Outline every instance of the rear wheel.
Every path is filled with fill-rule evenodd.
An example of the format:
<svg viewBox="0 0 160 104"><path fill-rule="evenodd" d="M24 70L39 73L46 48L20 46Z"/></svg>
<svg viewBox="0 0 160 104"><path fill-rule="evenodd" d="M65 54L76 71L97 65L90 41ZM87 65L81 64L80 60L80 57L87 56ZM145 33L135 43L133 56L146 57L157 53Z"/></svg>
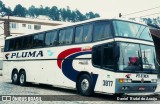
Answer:
<svg viewBox="0 0 160 104"><path fill-rule="evenodd" d="M18 73L18 71L14 70L16 71L13 71L12 76L11 80L12 78L12 83L15 84L19 84L18 78L19 80L18 76L19 78Z"/></svg>
<svg viewBox="0 0 160 104"><path fill-rule="evenodd" d="M80 95L89 96L93 94L92 80L90 76L86 74L83 74L79 79L77 83L77 87L78 93L82 94Z"/></svg>
<svg viewBox="0 0 160 104"><path fill-rule="evenodd" d="M26 84L26 75L25 71L21 71L19 75L19 82L21 86L25 86Z"/></svg>

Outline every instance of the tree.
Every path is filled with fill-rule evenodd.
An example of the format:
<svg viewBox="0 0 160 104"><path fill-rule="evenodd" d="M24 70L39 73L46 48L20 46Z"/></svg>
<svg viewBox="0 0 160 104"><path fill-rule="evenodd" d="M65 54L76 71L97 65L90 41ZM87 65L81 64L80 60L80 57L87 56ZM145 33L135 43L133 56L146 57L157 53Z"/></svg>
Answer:
<svg viewBox="0 0 160 104"><path fill-rule="evenodd" d="M58 8L55 6L53 6L49 11L49 15L48 16L53 20L59 20L60 19L59 12Z"/></svg>
<svg viewBox="0 0 160 104"><path fill-rule="evenodd" d="M86 20L86 16L82 14L79 10L76 9L75 14L76 12L76 19L75 17L76 22L79 21L81 21Z"/></svg>
<svg viewBox="0 0 160 104"><path fill-rule="evenodd" d="M63 21L67 21L67 12L65 8L62 8L59 10L60 14L60 19Z"/></svg>
<svg viewBox="0 0 160 104"><path fill-rule="evenodd" d="M0 13L2 17L6 15L6 8L2 1L0 0Z"/></svg>
<svg viewBox="0 0 160 104"><path fill-rule="evenodd" d="M28 15L32 17L37 18L40 14L39 13L39 9L32 5L33 6L29 7L28 11Z"/></svg>
<svg viewBox="0 0 160 104"><path fill-rule="evenodd" d="M26 8L22 7L19 3L18 5L16 5L15 9L14 7L13 15L21 17L25 17L26 15Z"/></svg>

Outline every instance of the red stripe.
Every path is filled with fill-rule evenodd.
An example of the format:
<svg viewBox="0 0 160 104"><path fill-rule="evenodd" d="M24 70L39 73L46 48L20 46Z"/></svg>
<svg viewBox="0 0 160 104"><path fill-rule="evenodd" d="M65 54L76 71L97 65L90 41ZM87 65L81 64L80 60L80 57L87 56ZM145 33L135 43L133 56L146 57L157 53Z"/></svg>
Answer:
<svg viewBox="0 0 160 104"><path fill-rule="evenodd" d="M71 54L78 52L82 51L81 50L81 48L71 48L73 49L68 49L62 52L58 55L58 59L59 59L61 60L57 60L58 67L61 69L62 65L62 61L64 61L60 59L64 59Z"/></svg>

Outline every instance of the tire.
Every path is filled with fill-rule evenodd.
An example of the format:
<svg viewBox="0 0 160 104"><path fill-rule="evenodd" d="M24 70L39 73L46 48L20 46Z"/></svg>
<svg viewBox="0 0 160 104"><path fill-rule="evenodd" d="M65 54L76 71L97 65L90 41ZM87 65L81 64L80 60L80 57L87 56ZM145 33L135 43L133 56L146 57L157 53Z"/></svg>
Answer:
<svg viewBox="0 0 160 104"><path fill-rule="evenodd" d="M90 76L86 74L82 74L84 75L81 75L77 83L77 89L78 93L84 96L91 96L93 93L92 80Z"/></svg>
<svg viewBox="0 0 160 104"><path fill-rule="evenodd" d="M13 84L14 84L18 85L19 83L19 79L18 81L19 77L18 72L16 69L15 71L13 71L11 79Z"/></svg>
<svg viewBox="0 0 160 104"><path fill-rule="evenodd" d="M21 86L25 86L26 84L26 75L25 71L21 71L19 75L19 83Z"/></svg>

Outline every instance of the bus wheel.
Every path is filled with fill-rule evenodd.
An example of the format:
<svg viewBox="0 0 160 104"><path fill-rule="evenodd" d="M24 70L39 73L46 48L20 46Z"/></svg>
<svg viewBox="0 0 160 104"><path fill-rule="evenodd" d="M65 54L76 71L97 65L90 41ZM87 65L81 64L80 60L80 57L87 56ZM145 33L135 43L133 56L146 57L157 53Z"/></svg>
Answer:
<svg viewBox="0 0 160 104"><path fill-rule="evenodd" d="M18 77L18 71L14 70L16 71L13 71L12 76L12 83L15 84L20 84L18 83L18 79L19 75Z"/></svg>
<svg viewBox="0 0 160 104"><path fill-rule="evenodd" d="M77 89L80 94L85 96L89 96L93 94L92 80L90 76L86 74L83 74L79 79L77 85Z"/></svg>
<svg viewBox="0 0 160 104"><path fill-rule="evenodd" d="M25 86L26 84L26 75L25 71L21 71L19 75L19 82L21 86Z"/></svg>

